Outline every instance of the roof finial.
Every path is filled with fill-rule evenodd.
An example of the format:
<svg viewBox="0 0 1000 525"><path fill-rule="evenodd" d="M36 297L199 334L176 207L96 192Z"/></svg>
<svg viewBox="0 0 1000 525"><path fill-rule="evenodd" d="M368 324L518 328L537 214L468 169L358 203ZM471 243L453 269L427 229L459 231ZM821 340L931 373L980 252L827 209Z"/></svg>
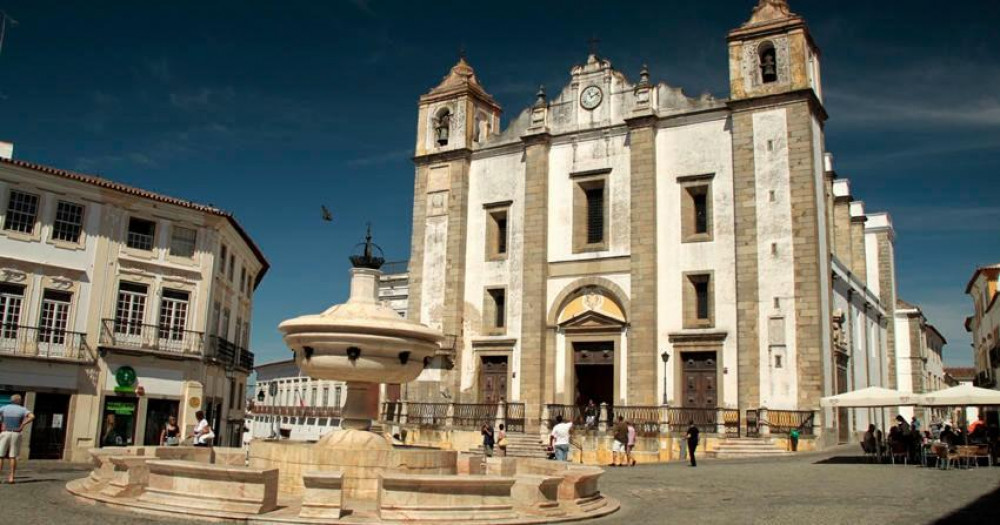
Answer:
<svg viewBox="0 0 1000 525"><path fill-rule="evenodd" d="M649 85L649 72L647 64L644 63L641 68L640 73L640 85Z"/></svg>
<svg viewBox="0 0 1000 525"><path fill-rule="evenodd" d="M464 42L460 44L459 49L459 59L465 61L467 58L466 46Z"/></svg>
<svg viewBox="0 0 1000 525"><path fill-rule="evenodd" d="M540 85L538 91L536 95L536 101L533 107L543 107L547 104L545 89L544 85Z"/></svg>

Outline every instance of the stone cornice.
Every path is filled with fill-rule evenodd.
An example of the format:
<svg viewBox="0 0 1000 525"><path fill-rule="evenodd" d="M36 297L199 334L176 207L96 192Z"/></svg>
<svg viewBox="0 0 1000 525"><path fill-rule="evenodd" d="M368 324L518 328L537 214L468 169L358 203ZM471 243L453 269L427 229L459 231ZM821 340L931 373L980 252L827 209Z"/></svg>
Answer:
<svg viewBox="0 0 1000 525"><path fill-rule="evenodd" d="M682 331L668 333L668 341L672 344L681 346L686 345L717 344L722 344L728 336L728 332L724 330L684 330Z"/></svg>
<svg viewBox="0 0 1000 525"><path fill-rule="evenodd" d="M426 165L457 160L468 160L471 156L472 151L467 148L460 148L441 152L437 152L413 157L413 162L418 166L426 166Z"/></svg>
<svg viewBox="0 0 1000 525"><path fill-rule="evenodd" d="M521 136L522 143L527 147L538 145L549 145L551 142L552 136L547 129L539 131L531 131Z"/></svg>
<svg viewBox="0 0 1000 525"><path fill-rule="evenodd" d="M825 123L828 118L828 114L812 88L806 88L783 93L772 94L759 96L736 100L731 100L726 103L733 112L739 112L750 111L768 107L773 107L785 105L792 103L805 101L810 105L810 109L818 116L821 123Z"/></svg>

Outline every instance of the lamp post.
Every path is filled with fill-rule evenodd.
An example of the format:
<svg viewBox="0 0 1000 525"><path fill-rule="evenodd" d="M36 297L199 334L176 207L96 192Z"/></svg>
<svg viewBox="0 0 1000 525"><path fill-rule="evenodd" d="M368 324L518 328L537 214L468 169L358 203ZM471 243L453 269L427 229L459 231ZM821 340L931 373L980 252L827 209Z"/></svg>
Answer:
<svg viewBox="0 0 1000 525"><path fill-rule="evenodd" d="M260 408L263 408L264 404L265 396L265 392L262 385L256 397L258 404L259 408L255 408L256 415L255 415L254 419L257 423L258 429L261 422ZM253 437L253 433L251 433L251 440Z"/></svg>
<svg viewBox="0 0 1000 525"><path fill-rule="evenodd" d="M665 350L660 354L661 359L663 363L663 396L662 403L665 407L668 403L667 382L667 364L671 355Z"/></svg>

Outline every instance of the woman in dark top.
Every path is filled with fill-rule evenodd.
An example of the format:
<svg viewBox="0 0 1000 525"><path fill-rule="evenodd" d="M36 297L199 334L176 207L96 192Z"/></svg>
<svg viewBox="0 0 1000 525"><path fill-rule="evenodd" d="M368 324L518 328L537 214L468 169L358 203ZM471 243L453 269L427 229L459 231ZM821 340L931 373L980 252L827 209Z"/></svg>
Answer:
<svg viewBox="0 0 1000 525"><path fill-rule="evenodd" d="M695 425L693 420L691 420L686 435L688 451L691 466L696 468L696 461L695 452L699 442L699 429Z"/></svg>
<svg viewBox="0 0 1000 525"><path fill-rule="evenodd" d="M180 429L174 416L169 416L167 424L161 432L160 441L160 446L177 446L179 442Z"/></svg>

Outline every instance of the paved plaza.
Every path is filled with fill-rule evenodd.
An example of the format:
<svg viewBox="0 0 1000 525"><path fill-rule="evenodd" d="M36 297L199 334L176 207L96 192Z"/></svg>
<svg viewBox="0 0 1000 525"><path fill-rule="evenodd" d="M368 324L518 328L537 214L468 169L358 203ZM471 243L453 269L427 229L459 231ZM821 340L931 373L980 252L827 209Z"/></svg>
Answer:
<svg viewBox="0 0 1000 525"><path fill-rule="evenodd" d="M602 481L602 490L622 502L622 510L608 517L587 522L595 524L644 524L675 523L860 524L993 523L1000 500L1000 467L944 471L908 466L858 464L855 446L831 451L778 459L717 460L705 459L694 469L680 463L609 469ZM29 462L20 474L16 485L0 485L0 502L6 522L24 524L105 525L141 523L177 523L184 520L133 515L99 506L76 502L63 488L66 481L86 475L89 466L50 462Z"/></svg>

